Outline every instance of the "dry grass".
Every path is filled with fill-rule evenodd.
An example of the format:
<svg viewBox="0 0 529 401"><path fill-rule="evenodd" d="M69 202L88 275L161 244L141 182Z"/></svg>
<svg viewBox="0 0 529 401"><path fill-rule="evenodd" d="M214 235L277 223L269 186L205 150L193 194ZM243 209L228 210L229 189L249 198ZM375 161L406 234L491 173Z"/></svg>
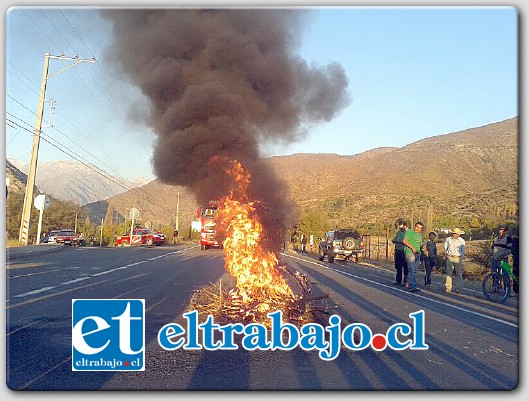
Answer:
<svg viewBox="0 0 529 401"><path fill-rule="evenodd" d="M14 247L18 247L22 245L17 241L19 240L11 239L6 239L6 248Z"/></svg>

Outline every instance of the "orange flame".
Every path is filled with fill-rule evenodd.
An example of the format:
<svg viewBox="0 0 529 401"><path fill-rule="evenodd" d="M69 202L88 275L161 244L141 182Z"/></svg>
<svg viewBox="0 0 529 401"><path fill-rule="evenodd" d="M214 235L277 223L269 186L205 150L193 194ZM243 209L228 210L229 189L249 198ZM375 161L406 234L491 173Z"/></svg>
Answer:
<svg viewBox="0 0 529 401"><path fill-rule="evenodd" d="M280 298L286 301L294 297L293 292L279 272L278 267L278 259L275 253L263 248L264 239L263 234L263 228L255 208L255 202L251 202L249 197L250 173L244 169L238 161L229 161L225 170L228 175L234 179L234 185L229 194L221 200L221 206L217 216L218 223L226 236L223 245L226 270L237 279L237 288L244 303L258 301L262 309L270 308L270 302Z"/></svg>

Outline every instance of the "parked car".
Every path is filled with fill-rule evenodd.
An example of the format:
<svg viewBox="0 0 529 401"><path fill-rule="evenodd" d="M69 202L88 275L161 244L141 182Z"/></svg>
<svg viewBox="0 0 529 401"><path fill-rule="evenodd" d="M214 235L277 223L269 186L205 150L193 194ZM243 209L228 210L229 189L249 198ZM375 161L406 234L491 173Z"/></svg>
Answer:
<svg viewBox="0 0 529 401"><path fill-rule="evenodd" d="M40 242L44 243L55 244L56 242L56 238L60 231L61 230L51 230L50 233L43 237L42 241Z"/></svg>
<svg viewBox="0 0 529 401"><path fill-rule="evenodd" d="M326 255L330 263L334 262L335 257L340 257L347 261L353 258L356 263L363 256L364 250L364 244L361 235L355 230L341 229L339 230L332 230L326 233L325 237L319 244L319 260L323 261Z"/></svg>
<svg viewBox="0 0 529 401"><path fill-rule="evenodd" d="M153 241L154 245L165 245L167 240L165 234L164 234L160 232L154 232L153 235Z"/></svg>
<svg viewBox="0 0 529 401"><path fill-rule="evenodd" d="M78 245L78 236L76 232L72 229L62 229L58 234L56 238L56 243L61 244L67 245L71 245L75 246Z"/></svg>
<svg viewBox="0 0 529 401"><path fill-rule="evenodd" d="M130 239L130 232L117 237L116 239L116 243L118 246L131 245L138 245L143 244L151 246L152 245L162 245L166 243L166 236L162 233L155 233L151 230L146 228L140 228L138 227L133 229L132 238L132 242Z"/></svg>

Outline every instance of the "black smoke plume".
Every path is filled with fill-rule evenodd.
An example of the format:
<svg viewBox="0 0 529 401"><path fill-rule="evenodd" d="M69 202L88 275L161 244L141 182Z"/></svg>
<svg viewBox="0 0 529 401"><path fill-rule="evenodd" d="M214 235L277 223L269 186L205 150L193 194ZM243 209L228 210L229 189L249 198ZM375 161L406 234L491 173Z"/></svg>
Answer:
<svg viewBox="0 0 529 401"><path fill-rule="evenodd" d="M301 138L310 126L323 121L329 121L349 103L346 74L337 63L322 67L311 67L295 53L306 11L282 9L121 9L102 11L113 24L113 41L108 54L150 101L149 123L158 135L153 158L154 172L165 183L188 186L200 203L227 195L229 184L223 169L210 162L214 156L239 161L251 174L251 198L259 201L259 208L265 232L277 242L277 233L286 232L292 211L286 185L275 174L266 160L260 158L259 145L265 143L290 143Z"/></svg>

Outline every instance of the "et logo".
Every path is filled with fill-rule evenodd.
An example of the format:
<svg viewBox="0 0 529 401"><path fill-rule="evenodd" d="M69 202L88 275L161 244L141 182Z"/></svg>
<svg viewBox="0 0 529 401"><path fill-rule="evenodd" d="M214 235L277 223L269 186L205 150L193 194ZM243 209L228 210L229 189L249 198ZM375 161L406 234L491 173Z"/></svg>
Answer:
<svg viewBox="0 0 529 401"><path fill-rule="evenodd" d="M72 371L145 371L145 308L143 299L73 299L72 304Z"/></svg>

